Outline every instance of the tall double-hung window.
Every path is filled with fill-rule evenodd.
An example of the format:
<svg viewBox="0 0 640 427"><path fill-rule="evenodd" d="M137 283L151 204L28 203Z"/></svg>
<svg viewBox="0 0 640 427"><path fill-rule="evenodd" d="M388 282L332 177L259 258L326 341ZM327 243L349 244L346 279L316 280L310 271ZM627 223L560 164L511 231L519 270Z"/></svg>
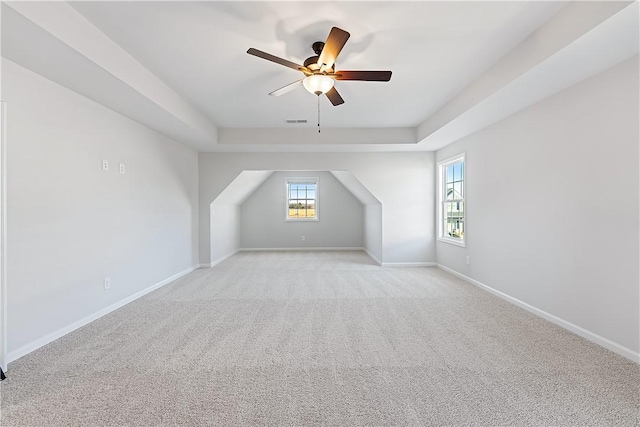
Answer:
<svg viewBox="0 0 640 427"><path fill-rule="evenodd" d="M461 154L438 163L439 173L439 192L440 196L439 213L439 240L463 246L465 246L465 155Z"/></svg>
<svg viewBox="0 0 640 427"><path fill-rule="evenodd" d="M318 221L318 177L309 177L307 178L286 178L286 199L287 203L285 220L290 221Z"/></svg>

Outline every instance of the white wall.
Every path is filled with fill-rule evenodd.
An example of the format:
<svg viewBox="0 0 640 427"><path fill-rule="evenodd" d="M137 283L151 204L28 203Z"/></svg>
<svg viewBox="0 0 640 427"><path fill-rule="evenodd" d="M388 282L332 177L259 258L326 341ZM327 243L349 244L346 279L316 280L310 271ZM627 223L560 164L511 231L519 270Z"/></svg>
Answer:
<svg viewBox="0 0 640 427"><path fill-rule="evenodd" d="M210 242L209 205L242 170L349 170L383 205L384 212L382 227L383 238L382 262L435 262L434 205L434 152L417 152L411 153L199 153L200 235L200 262L207 263L210 258Z"/></svg>
<svg viewBox="0 0 640 427"><path fill-rule="evenodd" d="M466 151L467 248L462 248L445 243L437 242L437 257L439 263L545 312L586 330L590 338L628 355L639 351L639 172L639 141L638 56L526 109L515 115L438 151L436 155L438 160ZM471 265L465 265L465 255L471 256Z"/></svg>
<svg viewBox="0 0 640 427"><path fill-rule="evenodd" d="M210 243L210 263L203 263L203 265L214 265L222 261L240 249L241 235L241 205L274 171L243 171L220 193L210 205Z"/></svg>
<svg viewBox="0 0 640 427"><path fill-rule="evenodd" d="M15 356L55 337L56 333L138 292L196 265L198 261L197 229L198 213L198 164L196 152L9 61L3 60L2 87L8 110L8 352ZM108 159L112 169L105 173L101 168L101 159ZM103 277L111 277L111 290L103 291ZM120 161L126 164L126 174L117 173Z"/></svg>
<svg viewBox="0 0 640 427"><path fill-rule="evenodd" d="M241 206L234 204L228 204L218 203L214 201L211 205L211 265L218 263L241 248Z"/></svg>
<svg viewBox="0 0 640 427"><path fill-rule="evenodd" d="M382 262L382 206L380 203L364 204L364 239L363 246L379 263Z"/></svg>
<svg viewBox="0 0 640 427"><path fill-rule="evenodd" d="M382 263L382 206L379 200L355 177L349 171L331 171L331 174L351 192L362 204L364 209L363 216L363 242L364 248L378 263Z"/></svg>
<svg viewBox="0 0 640 427"><path fill-rule="evenodd" d="M305 171L291 171L287 172L275 172L242 203L241 216L241 248L293 248L316 247L363 247L363 206L331 173L322 171L311 172ZM285 221L286 205L285 177L317 177L319 181L318 186L318 221ZM305 241L300 240L304 234Z"/></svg>

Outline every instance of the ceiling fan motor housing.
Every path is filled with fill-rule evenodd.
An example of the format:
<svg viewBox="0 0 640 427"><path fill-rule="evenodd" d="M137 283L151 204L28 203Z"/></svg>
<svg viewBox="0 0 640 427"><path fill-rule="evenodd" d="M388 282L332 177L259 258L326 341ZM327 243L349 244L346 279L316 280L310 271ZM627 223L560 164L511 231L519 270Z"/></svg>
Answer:
<svg viewBox="0 0 640 427"><path fill-rule="evenodd" d="M319 56L313 56L306 59L303 64L305 67L312 71L316 71L320 68L317 63Z"/></svg>
<svg viewBox="0 0 640 427"><path fill-rule="evenodd" d="M303 65L310 70L314 72L320 70L321 67L318 65L319 57L325 45L325 43L321 41L318 41L312 44L312 49L316 55L308 58L304 61ZM326 70L326 72L332 73L335 67L335 63L332 68Z"/></svg>

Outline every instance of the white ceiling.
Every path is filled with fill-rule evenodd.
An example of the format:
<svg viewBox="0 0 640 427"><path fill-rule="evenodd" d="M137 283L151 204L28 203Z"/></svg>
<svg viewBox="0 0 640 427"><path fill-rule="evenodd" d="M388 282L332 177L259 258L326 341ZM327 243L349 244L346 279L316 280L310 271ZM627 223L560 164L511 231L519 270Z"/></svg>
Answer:
<svg viewBox="0 0 640 427"><path fill-rule="evenodd" d="M199 151L426 151L438 149L632 56L639 53L638 2L569 2L509 1L487 2L437 1L413 2L237 2L89 1L68 3L58 2L2 2L2 56ZM346 104L336 107L321 98L322 135L316 132L317 105L315 97L300 88L281 97L269 97L267 93L303 76L297 71L245 54L250 46L299 63L312 54L310 44L325 38L333 25L349 30L351 36L338 60L338 69L392 69L392 82L336 82ZM286 119L306 119L308 124L288 125Z"/></svg>
<svg viewBox="0 0 640 427"><path fill-rule="evenodd" d="M286 119L307 119L309 124L315 125L317 112L316 98L301 88L282 97L269 97L268 93L302 77L302 73L246 54L248 48L253 47L299 63L313 54L311 43L325 40L331 27L337 26L350 32L351 36L339 58L338 69L380 69L394 71L390 83L370 82L338 82L336 86L345 100L345 105L334 107L324 98L321 105L322 125L326 127L415 127L562 8L563 2L514 2L349 2L335 3L285 2L73 2L72 6L167 84L182 95L220 127L244 128L283 127Z"/></svg>

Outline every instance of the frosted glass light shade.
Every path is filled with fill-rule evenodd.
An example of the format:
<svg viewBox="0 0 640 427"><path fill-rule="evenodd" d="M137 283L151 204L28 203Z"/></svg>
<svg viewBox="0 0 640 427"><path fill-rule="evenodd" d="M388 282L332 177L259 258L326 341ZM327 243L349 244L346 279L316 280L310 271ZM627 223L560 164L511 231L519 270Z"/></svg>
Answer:
<svg viewBox="0 0 640 427"><path fill-rule="evenodd" d="M307 77L303 80L303 84L306 90L312 93L317 95L326 93L333 88L335 82L333 78L325 75L312 75Z"/></svg>

